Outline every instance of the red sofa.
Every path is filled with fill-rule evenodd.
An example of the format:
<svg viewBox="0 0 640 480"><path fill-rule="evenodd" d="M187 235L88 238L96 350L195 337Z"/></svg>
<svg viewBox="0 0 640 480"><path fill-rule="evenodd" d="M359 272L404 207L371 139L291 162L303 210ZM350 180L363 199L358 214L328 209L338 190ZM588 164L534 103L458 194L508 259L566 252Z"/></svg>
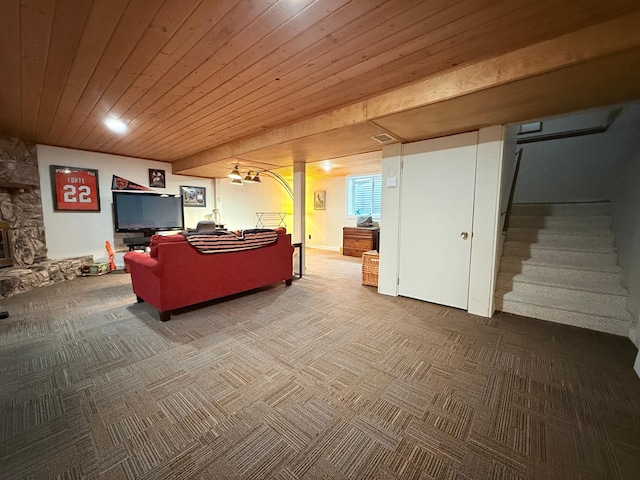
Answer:
<svg viewBox="0 0 640 480"><path fill-rule="evenodd" d="M294 248L291 243L291 237L284 228L276 229L278 233L276 243L258 248L240 251L211 253L200 253L181 234L166 236L155 235L151 238L151 253L129 252L124 255L125 264L131 274L133 290L140 302L145 301L158 310L162 321L169 321L172 311L179 308L246 291L285 280L286 286L291 285L292 277L292 256Z"/></svg>

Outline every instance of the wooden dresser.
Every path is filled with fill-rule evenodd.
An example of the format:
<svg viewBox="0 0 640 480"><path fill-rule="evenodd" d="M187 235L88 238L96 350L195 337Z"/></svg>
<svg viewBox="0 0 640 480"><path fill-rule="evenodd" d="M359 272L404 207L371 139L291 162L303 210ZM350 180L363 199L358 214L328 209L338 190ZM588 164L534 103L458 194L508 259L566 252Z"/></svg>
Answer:
<svg viewBox="0 0 640 480"><path fill-rule="evenodd" d="M364 252L378 249L379 233L380 229L376 227L343 227L343 255L350 256L361 257Z"/></svg>

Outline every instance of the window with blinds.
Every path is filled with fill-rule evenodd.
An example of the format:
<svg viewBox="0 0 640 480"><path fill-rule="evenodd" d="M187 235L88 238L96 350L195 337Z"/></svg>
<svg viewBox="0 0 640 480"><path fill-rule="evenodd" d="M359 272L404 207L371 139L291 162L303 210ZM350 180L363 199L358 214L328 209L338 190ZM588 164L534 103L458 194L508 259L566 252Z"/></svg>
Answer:
<svg viewBox="0 0 640 480"><path fill-rule="evenodd" d="M347 187L348 193L348 210L347 214L353 216L371 214L375 217L379 217L381 211L382 177L381 173L372 175L356 176L348 177L348 183Z"/></svg>

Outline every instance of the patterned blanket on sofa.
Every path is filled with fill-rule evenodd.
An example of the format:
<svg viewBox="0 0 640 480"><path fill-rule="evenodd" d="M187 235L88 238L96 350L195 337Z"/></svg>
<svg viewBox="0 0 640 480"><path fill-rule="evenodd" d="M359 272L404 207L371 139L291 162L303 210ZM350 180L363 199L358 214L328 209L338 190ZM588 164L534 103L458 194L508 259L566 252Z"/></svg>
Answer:
<svg viewBox="0 0 640 480"><path fill-rule="evenodd" d="M214 231L198 233L199 232L188 233L184 235L186 239L191 245L202 253L217 253L239 251L259 248L276 243L278 239L278 234L275 230L267 229L252 229L239 232L219 231Z"/></svg>

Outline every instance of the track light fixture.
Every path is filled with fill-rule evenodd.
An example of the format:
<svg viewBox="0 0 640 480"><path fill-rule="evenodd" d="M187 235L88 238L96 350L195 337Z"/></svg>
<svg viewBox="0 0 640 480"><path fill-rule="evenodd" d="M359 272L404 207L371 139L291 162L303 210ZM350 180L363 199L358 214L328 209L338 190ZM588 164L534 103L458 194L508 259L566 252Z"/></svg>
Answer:
<svg viewBox="0 0 640 480"><path fill-rule="evenodd" d="M228 176L229 177L233 179L242 180L243 176L239 173L238 166L237 164L232 171Z"/></svg>
<svg viewBox="0 0 640 480"><path fill-rule="evenodd" d="M245 183L262 183L260 176L260 172L256 171L254 176L251 169L249 170L244 177L242 175L239 170L239 166L237 164L232 171L228 176L233 179L231 183L235 185L242 185ZM269 172L268 170L265 170L261 173L268 174Z"/></svg>

